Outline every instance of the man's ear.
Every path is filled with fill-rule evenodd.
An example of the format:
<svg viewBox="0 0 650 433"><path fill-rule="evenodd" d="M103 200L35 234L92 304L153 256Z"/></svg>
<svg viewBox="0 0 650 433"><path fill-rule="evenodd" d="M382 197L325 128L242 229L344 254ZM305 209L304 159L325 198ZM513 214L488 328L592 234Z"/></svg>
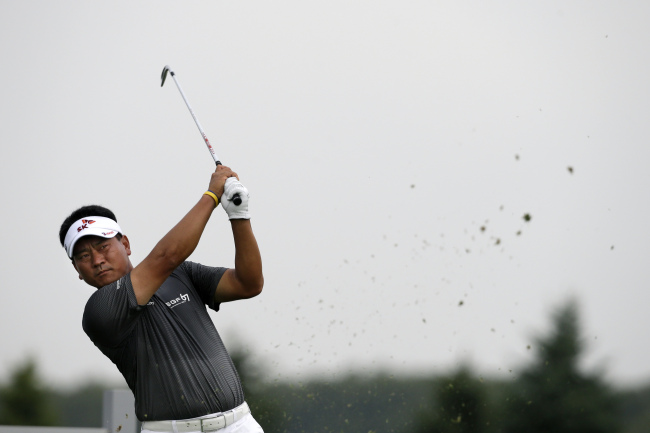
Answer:
<svg viewBox="0 0 650 433"><path fill-rule="evenodd" d="M71 262L75 270L78 274L78 278L81 280L83 280L83 279L77 268L75 262L74 264L74 259L72 259Z"/></svg>
<svg viewBox="0 0 650 433"><path fill-rule="evenodd" d="M130 243L128 238L126 235L122 235L120 241L123 245L126 251L128 256L132 255L131 254Z"/></svg>

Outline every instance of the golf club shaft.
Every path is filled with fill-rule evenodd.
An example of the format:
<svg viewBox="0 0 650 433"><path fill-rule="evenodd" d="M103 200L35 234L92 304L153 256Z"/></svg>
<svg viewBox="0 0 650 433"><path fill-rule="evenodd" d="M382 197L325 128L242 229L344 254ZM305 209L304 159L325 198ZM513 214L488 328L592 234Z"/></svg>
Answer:
<svg viewBox="0 0 650 433"><path fill-rule="evenodd" d="M163 70L161 78L161 87L164 85L165 79L168 71L173 79L195 123L214 161L217 166L222 165L200 124L185 95L177 79L176 79L174 71L166 65ZM233 195L231 200L236 206L240 205L242 201L240 195L237 193Z"/></svg>
<svg viewBox="0 0 650 433"><path fill-rule="evenodd" d="M207 137L201 126L199 121L191 107L178 81L175 76L175 73L170 69L170 73L193 119L212 157L217 165L222 165Z"/></svg>

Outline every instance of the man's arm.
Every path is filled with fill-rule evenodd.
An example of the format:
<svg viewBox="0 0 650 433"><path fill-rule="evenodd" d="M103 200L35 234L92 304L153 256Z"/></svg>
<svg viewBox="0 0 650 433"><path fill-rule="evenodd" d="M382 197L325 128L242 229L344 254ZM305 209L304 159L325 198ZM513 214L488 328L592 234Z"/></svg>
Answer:
<svg viewBox="0 0 650 433"><path fill-rule="evenodd" d="M203 195L195 206L187 213L183 219L162 238L147 257L131 271L131 280L137 301L140 306L146 304L161 285L174 270L189 257L196 247L211 215L216 206L214 200L207 195ZM209 187L219 198L223 194L224 184L228 177L236 177L236 174L230 168L219 165L212 175Z"/></svg>
<svg viewBox="0 0 650 433"><path fill-rule="evenodd" d="M235 246L235 265L234 269L228 269L222 277L217 287L215 294L215 301L218 303L250 298L256 296L261 293L264 281L262 270L262 265L261 256L256 239L253 233L250 220L244 219L233 219L231 222Z"/></svg>

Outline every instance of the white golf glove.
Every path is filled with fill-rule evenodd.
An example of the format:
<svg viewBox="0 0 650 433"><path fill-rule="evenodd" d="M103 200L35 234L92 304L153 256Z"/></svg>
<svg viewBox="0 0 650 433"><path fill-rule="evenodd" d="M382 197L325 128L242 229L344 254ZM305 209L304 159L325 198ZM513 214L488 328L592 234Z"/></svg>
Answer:
<svg viewBox="0 0 650 433"><path fill-rule="evenodd" d="M224 192L221 198L221 202L224 209L227 212L229 219L251 219L248 209L249 197L249 193L246 187L234 177L229 177L226 181L224 187ZM235 194L239 194L241 201L240 205L235 205L232 200Z"/></svg>

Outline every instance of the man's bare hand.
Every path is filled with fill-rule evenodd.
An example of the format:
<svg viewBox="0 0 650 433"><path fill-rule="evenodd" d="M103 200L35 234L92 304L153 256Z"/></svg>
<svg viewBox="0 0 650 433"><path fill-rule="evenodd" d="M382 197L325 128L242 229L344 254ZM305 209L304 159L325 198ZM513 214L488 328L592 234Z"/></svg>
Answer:
<svg viewBox="0 0 650 433"><path fill-rule="evenodd" d="M219 201L222 201L222 197L224 190L224 186L227 179L231 177L236 177L234 178L239 179L237 174L228 167L223 165L218 165L214 173L212 173L211 178L209 185L209 190L213 192L219 199Z"/></svg>

